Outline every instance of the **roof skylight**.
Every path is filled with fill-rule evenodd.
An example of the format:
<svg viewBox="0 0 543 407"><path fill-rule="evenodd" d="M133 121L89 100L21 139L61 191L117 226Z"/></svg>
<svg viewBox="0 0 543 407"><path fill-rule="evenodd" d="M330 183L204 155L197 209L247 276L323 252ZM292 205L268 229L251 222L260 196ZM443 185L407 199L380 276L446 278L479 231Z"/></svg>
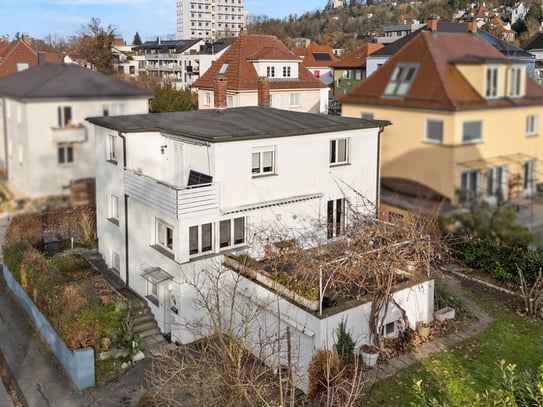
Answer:
<svg viewBox="0 0 543 407"><path fill-rule="evenodd" d="M418 63L398 63L395 68L389 81L385 89L384 94L388 96L405 96L407 93L414 79L417 70L419 65Z"/></svg>

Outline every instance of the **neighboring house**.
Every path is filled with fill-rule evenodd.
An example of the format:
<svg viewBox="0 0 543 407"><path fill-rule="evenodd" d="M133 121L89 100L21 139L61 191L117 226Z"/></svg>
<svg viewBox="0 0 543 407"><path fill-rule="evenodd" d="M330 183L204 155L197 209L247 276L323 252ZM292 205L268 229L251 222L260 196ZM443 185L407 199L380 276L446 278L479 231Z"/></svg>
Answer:
<svg viewBox="0 0 543 407"><path fill-rule="evenodd" d="M543 33L538 32L524 42L520 47L524 50L530 53L535 59L535 70L534 77L540 84L543 83Z"/></svg>
<svg viewBox="0 0 543 407"><path fill-rule="evenodd" d="M158 39L154 41L147 41L143 44L134 48L136 55L132 57L138 60L140 67L139 71L144 71L151 75L158 76L165 82L170 83L178 89L184 89L191 88L193 83L211 67L211 66L226 50L235 40L235 37L230 37L211 42L204 43L204 40L177 40L165 41Z"/></svg>
<svg viewBox="0 0 543 407"><path fill-rule="evenodd" d="M30 37L26 34L20 39L16 39L10 42L7 37L0 38L0 78L10 75L29 68L38 64L40 60L51 63L61 63L61 57L57 54L41 52L38 52L33 49L30 43Z"/></svg>
<svg viewBox="0 0 543 407"><path fill-rule="evenodd" d="M386 26L383 27L384 35L377 38L377 42L383 44L387 44L395 41L402 37L403 37L424 26L424 24L414 20L409 24Z"/></svg>
<svg viewBox="0 0 543 407"><path fill-rule="evenodd" d="M323 45L319 45L315 43L308 43L310 44L303 48L295 48L291 51L300 58L302 59L303 63L315 77L321 80L326 86L331 86L334 80L333 69L332 65L340 60L336 57L333 50L330 46Z"/></svg>
<svg viewBox="0 0 543 407"><path fill-rule="evenodd" d="M383 48L383 44L371 43L366 43L351 53L341 60L333 64L334 79L332 91L332 96L335 98L348 93L360 85L361 82L365 80L367 76L366 71L366 57L379 49Z"/></svg>
<svg viewBox="0 0 543 407"><path fill-rule="evenodd" d="M244 9L243 0L233 0L229 3L228 0L176 0L177 8L177 39L198 39L215 40L220 38L236 36L249 24L248 14Z"/></svg>
<svg viewBox="0 0 543 407"><path fill-rule="evenodd" d="M71 181L95 177L95 135L89 132L84 121L88 116L130 114L148 112L148 100L153 96L148 91L73 64L42 64L0 79L0 150L1 168L7 172L8 179L29 197L68 194Z"/></svg>
<svg viewBox="0 0 543 407"><path fill-rule="evenodd" d="M431 17L427 22L426 26L396 41L386 45L386 46L370 55L367 59L367 75L369 76L374 72L390 58L422 31L428 31L440 33L465 33L469 31L478 33L479 37L494 47L504 55L509 58L523 60L526 64L527 72L529 76L534 76L535 60L531 54L493 35L478 29L476 22L460 23L451 23L439 21Z"/></svg>
<svg viewBox="0 0 543 407"><path fill-rule="evenodd" d="M172 341L186 344L195 340L205 333L190 328L207 317L196 301L195 285L205 292L210 277L221 276L226 288L229 276L222 263L226 254L248 254L257 259L264 258L268 246L286 237L302 242L338 242L345 226L353 221L353 212L373 217L378 194L380 133L389 122L354 119L287 111L264 107L240 108L88 119L95 127L97 143L97 229L100 253L113 273L147 301L162 332L171 334ZM300 347L298 366L305 378L298 383L307 389L307 366L315 350L332 346L339 321L347 315L355 340L368 341L368 303L349 307L322 315L279 297L252 280L243 278L239 283L239 293L246 298L247 306L263 308L264 315L275 324L280 320L282 334L289 326L293 343ZM394 298L406 308L411 322L432 320L433 282L427 281L402 291ZM383 322L396 333L395 321L402 318L392 306ZM261 334L266 332L265 321L259 319Z"/></svg>
<svg viewBox="0 0 543 407"><path fill-rule="evenodd" d="M328 89L322 82L315 78L296 56L291 53L288 49L277 37L261 35L248 35L244 30L240 35L213 65L197 80L193 84L193 89L198 92L198 103L199 109L225 108L262 105L287 110L315 113L326 113L328 109Z"/></svg>
<svg viewBox="0 0 543 407"><path fill-rule="evenodd" d="M525 61L506 57L476 33L444 33L420 32L356 89L349 94L340 98L344 115L350 117L372 117L391 121L395 124L384 131L382 152L382 178L404 179L420 184L454 204L482 200L495 204L518 197L532 196L536 191L543 155L541 147L541 123L539 118L543 116L543 88L526 74Z"/></svg>
<svg viewBox="0 0 543 407"><path fill-rule="evenodd" d="M511 24L515 24L518 20L524 20L531 7L531 1L521 1L516 3L515 4L511 10Z"/></svg>

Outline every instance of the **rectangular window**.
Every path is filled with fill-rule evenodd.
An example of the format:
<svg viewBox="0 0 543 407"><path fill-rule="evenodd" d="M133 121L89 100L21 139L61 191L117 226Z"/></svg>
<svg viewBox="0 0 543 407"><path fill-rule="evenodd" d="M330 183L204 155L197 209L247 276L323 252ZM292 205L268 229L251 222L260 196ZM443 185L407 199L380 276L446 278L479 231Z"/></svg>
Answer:
<svg viewBox="0 0 543 407"><path fill-rule="evenodd" d="M120 257L119 253L113 250L112 249L111 256L111 268L116 271L119 272L120 270Z"/></svg>
<svg viewBox="0 0 543 407"><path fill-rule="evenodd" d="M124 112L124 106L121 104L109 104L103 106L103 116L115 116L122 115Z"/></svg>
<svg viewBox="0 0 543 407"><path fill-rule="evenodd" d="M275 76L275 67L273 66L268 66L267 69L267 77L270 78L274 78Z"/></svg>
<svg viewBox="0 0 543 407"><path fill-rule="evenodd" d="M352 71L350 70L344 70L343 73L343 78L349 80L351 79L352 75Z"/></svg>
<svg viewBox="0 0 543 407"><path fill-rule="evenodd" d="M252 172L253 176L271 174L275 173L275 149L272 147L262 147L264 148L253 149L252 156Z"/></svg>
<svg viewBox="0 0 543 407"><path fill-rule="evenodd" d="M359 81L362 80L362 70L355 70L355 80Z"/></svg>
<svg viewBox="0 0 543 407"><path fill-rule="evenodd" d="M113 162L117 162L117 155L116 150L117 150L116 146L117 140L117 136L109 134L108 139L108 160Z"/></svg>
<svg viewBox="0 0 543 407"><path fill-rule="evenodd" d="M349 161L349 138L342 138L340 139L334 139L330 140L330 164L347 164Z"/></svg>
<svg viewBox="0 0 543 407"><path fill-rule="evenodd" d="M204 95L204 105L206 106L210 106L211 104L211 93L207 92Z"/></svg>
<svg viewBox="0 0 543 407"><path fill-rule="evenodd" d="M160 220L156 220L156 243L161 247L168 250L168 251L173 252L173 227Z"/></svg>
<svg viewBox="0 0 543 407"><path fill-rule="evenodd" d="M301 106L301 94L299 93L292 93L291 92L289 102L290 100L290 106Z"/></svg>
<svg viewBox="0 0 543 407"><path fill-rule="evenodd" d="M71 107L67 106L61 107L63 106L59 106L58 109L58 126L59 128L63 128L72 124L72 114Z"/></svg>
<svg viewBox="0 0 543 407"><path fill-rule="evenodd" d="M384 94L388 96L405 96L407 93L413 81L418 68L418 64L410 63L399 63L395 68L389 81L385 89Z"/></svg>
<svg viewBox="0 0 543 407"><path fill-rule="evenodd" d="M118 198L116 195L112 194L110 195L109 214L109 219L111 219L118 220L119 216L118 209Z"/></svg>
<svg viewBox="0 0 543 407"><path fill-rule="evenodd" d="M320 78L320 70L315 70L314 73L315 78Z"/></svg>
<svg viewBox="0 0 543 407"><path fill-rule="evenodd" d="M497 67L488 67L486 71L486 98L494 98L498 97L498 72L499 72Z"/></svg>
<svg viewBox="0 0 543 407"><path fill-rule="evenodd" d="M212 251L213 247L213 230L212 223L205 223L207 224L197 225L189 227L189 254L192 255L201 254Z"/></svg>
<svg viewBox="0 0 543 407"><path fill-rule="evenodd" d="M435 142L439 143L443 143L443 121L441 120L427 119L426 124L426 140Z"/></svg>
<svg viewBox="0 0 543 407"><path fill-rule="evenodd" d="M283 77L291 77L291 67L289 66L284 66L283 69Z"/></svg>
<svg viewBox="0 0 543 407"><path fill-rule="evenodd" d="M16 68L17 72L19 72L25 70L29 68L29 63L27 62L17 62L16 64Z"/></svg>
<svg viewBox="0 0 543 407"><path fill-rule="evenodd" d="M538 114L530 114L526 116L526 135L529 136L533 136L538 134L539 133L538 128L539 124L538 123Z"/></svg>
<svg viewBox="0 0 543 407"><path fill-rule="evenodd" d="M341 198L339 199L331 200L327 202L327 238L330 239L340 236L343 232L345 224L346 216L346 198Z"/></svg>
<svg viewBox="0 0 543 407"><path fill-rule="evenodd" d="M524 163L524 187L525 195L529 196L535 192L536 178L536 174L535 170L536 164L535 160L529 160Z"/></svg>
<svg viewBox="0 0 543 407"><path fill-rule="evenodd" d="M234 96L232 95L227 95L227 107L230 108L234 106Z"/></svg>
<svg viewBox="0 0 543 407"><path fill-rule="evenodd" d="M509 97L517 97L521 96L521 82L522 68L520 67L512 67L510 70Z"/></svg>
<svg viewBox="0 0 543 407"><path fill-rule="evenodd" d="M507 187L506 180L507 166L505 165L498 166L489 167L487 171L487 192L486 190L487 197L496 197L498 200L498 202L502 202L505 198L505 194Z"/></svg>
<svg viewBox="0 0 543 407"><path fill-rule="evenodd" d="M245 242L245 219L242 217L233 219L226 220L220 221L220 248L230 247L230 246L242 244Z"/></svg>
<svg viewBox="0 0 543 407"><path fill-rule="evenodd" d="M73 147L71 146L59 146L58 149L58 163L61 164L66 164L73 163L74 159L73 151Z"/></svg>
<svg viewBox="0 0 543 407"><path fill-rule="evenodd" d="M381 336L386 338L395 337L396 335L396 325L395 321L394 321L381 326Z"/></svg>
<svg viewBox="0 0 543 407"><path fill-rule="evenodd" d="M462 172L461 177L461 191L462 195L461 200L463 202L469 202L480 199L481 193L481 178L482 172L479 168L479 170L474 170L466 171Z"/></svg>
<svg viewBox="0 0 543 407"><path fill-rule="evenodd" d="M463 128L462 143L470 143L475 142L482 141L482 121L467 121L463 123Z"/></svg>

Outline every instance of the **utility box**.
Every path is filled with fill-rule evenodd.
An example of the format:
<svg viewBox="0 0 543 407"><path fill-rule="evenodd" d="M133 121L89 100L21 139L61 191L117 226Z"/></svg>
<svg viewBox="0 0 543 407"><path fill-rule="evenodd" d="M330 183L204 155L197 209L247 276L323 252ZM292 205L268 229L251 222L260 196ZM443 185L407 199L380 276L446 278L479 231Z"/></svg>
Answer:
<svg viewBox="0 0 543 407"><path fill-rule="evenodd" d="M43 235L44 250L47 256L52 256L61 251L60 247L60 243L58 239L53 235Z"/></svg>

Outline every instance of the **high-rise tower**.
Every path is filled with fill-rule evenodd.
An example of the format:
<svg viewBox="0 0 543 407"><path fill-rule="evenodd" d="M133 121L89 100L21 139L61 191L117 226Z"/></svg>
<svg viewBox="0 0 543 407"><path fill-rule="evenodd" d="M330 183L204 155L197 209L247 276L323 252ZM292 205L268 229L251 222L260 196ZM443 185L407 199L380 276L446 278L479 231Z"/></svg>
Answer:
<svg viewBox="0 0 543 407"><path fill-rule="evenodd" d="M244 9L243 0L177 0L177 39L187 39L198 38L214 40L218 38L227 37L238 36L240 31L247 25L248 19L247 14Z"/></svg>

